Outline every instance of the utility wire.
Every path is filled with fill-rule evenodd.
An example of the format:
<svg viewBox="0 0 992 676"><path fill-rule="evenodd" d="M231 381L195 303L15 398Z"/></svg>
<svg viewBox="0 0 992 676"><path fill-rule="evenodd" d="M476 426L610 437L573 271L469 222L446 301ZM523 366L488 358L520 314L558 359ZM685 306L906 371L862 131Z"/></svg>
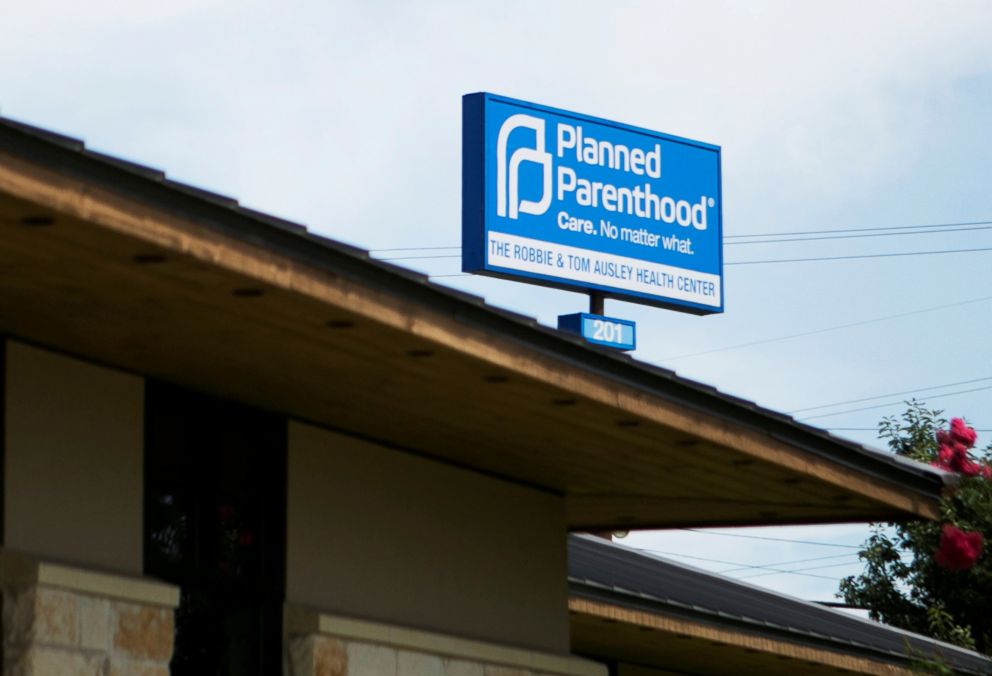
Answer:
<svg viewBox="0 0 992 676"><path fill-rule="evenodd" d="M741 567L727 569L716 572L721 575L730 573L750 570L756 568L776 567L811 562L857 556L858 554L854 552L832 555L780 562L757 565L753 565L741 564Z"/></svg>
<svg viewBox="0 0 992 676"><path fill-rule="evenodd" d="M772 264L853 260L875 259L882 258L918 256L982 252L992 251L992 247L980 248L907 252L896 252L876 254L847 255L839 256L783 259L750 260L725 262L725 266ZM459 258L461 255L445 255L439 256L400 257L377 259L388 262L403 260L449 258ZM467 273L457 273L453 274L429 275L428 278L437 278L473 276Z"/></svg>
<svg viewBox="0 0 992 676"><path fill-rule="evenodd" d="M833 235L806 237L805 236L795 237L788 233L783 233L783 237L766 239L754 239L745 241L724 241L726 246L823 241L843 239L857 239L898 236L927 235L992 230L992 225L951 229L925 230L894 232L865 233L841 235ZM370 254L402 252L437 251L445 251L460 250L462 246L430 246L428 247L401 247L369 250ZM423 256L418 258L447 258L458 257L451 255L435 255L431 256ZM405 260L417 258L404 256L399 258L379 259L382 260ZM736 237L770 237L770 235L758 235L746 236L742 235ZM724 240L729 239L733 236L724 236Z"/></svg>
<svg viewBox="0 0 992 676"><path fill-rule="evenodd" d="M754 260L725 262L725 266L765 264L811 262L868 259L915 256L951 254L961 253L984 252L992 251L992 246L983 248L959 249L931 251L897 252L874 254L867 254L803 258Z"/></svg>
<svg viewBox="0 0 992 676"><path fill-rule="evenodd" d="M441 250L447 250L460 249L460 246L418 246L414 247L400 247L377 249L370 249L368 253L378 253L402 251L418 251Z"/></svg>
<svg viewBox="0 0 992 676"><path fill-rule="evenodd" d="M724 243L730 245L767 244L777 243L823 241L827 240L872 238L877 237L939 234L991 230L992 226L960 228L951 230L935 230L900 232L887 232L867 234L837 235L809 237L797 237L743 241L734 241Z"/></svg>
<svg viewBox="0 0 992 676"><path fill-rule="evenodd" d="M690 528L683 528L682 531L690 532L707 535L717 536L732 537L757 540L789 543L852 549L860 549L859 545L851 545L800 540L767 536L748 535L736 533L717 532L713 531Z"/></svg>
<svg viewBox="0 0 992 676"><path fill-rule="evenodd" d="M739 580L744 580L773 575L779 575L784 573L793 574L809 574L804 571L821 570L829 568L844 567L855 565L859 565L859 561L848 562L789 570L764 572L751 575L746 575L735 578Z"/></svg>
<svg viewBox="0 0 992 676"><path fill-rule="evenodd" d="M935 256L939 254L964 253L970 253L978 251L992 251L992 246L978 249L943 249L939 251L900 251L891 253L875 254L861 254L842 256L819 256L811 258L778 258L756 261L728 261L723 265L755 265L767 263L808 263L816 261L847 261L865 258L891 258L901 256ZM387 262L403 261L438 260L445 258L461 258L462 254L437 254L432 256L396 256L392 258L377 258L376 260ZM781 242L802 242L810 240L792 239L790 240L775 240ZM738 244L764 244L772 242L738 242Z"/></svg>
<svg viewBox="0 0 992 676"><path fill-rule="evenodd" d="M837 233L872 233L878 231L900 231L933 228L956 228L960 226L979 226L992 225L992 221L973 221L969 222L948 223L902 226L827 230L801 231L791 231L730 235L724 235L724 240L763 237L787 237L807 235L837 235ZM369 250L369 253L382 253L402 251L456 250L462 248L459 246L413 246L376 249ZM874 237L880 235L872 234L864 234L857 237ZM836 236L840 238L849 236L844 234ZM785 241L804 241L802 240L781 240ZM942 230L934 230L931 232L942 232ZM830 239L834 237L828 237L819 239ZM985 228L969 228L973 229L987 229ZM958 230L949 230L953 232Z"/></svg>
<svg viewBox="0 0 992 676"><path fill-rule="evenodd" d="M381 258L375 259L380 261L389 262L407 260L439 259L444 259L461 258L461 254L445 254L443 255L411 256L405 256L386 258Z"/></svg>
<svg viewBox="0 0 992 676"><path fill-rule="evenodd" d="M863 411L889 407L904 404L904 400L900 400L881 404L822 414L800 418L799 420L803 421ZM951 396L988 390L992 389L992 385L987 386L928 396L928 400Z"/></svg>
<svg viewBox="0 0 992 676"><path fill-rule="evenodd" d="M916 256L936 255L992 251L992 246L982 248L957 249L930 251L894 252L875 254L863 254L819 257L733 261L725 262L724 266L790 263L834 261ZM461 258L461 254L446 254L442 255L414 256L404 256L375 259L380 261L389 262L408 260L449 259Z"/></svg>
<svg viewBox="0 0 992 676"><path fill-rule="evenodd" d="M834 431L878 431L878 427L828 427L823 429ZM977 432L992 432L992 428L972 428Z"/></svg>
<svg viewBox="0 0 992 676"><path fill-rule="evenodd" d="M865 228L851 228L827 230L777 232L731 235L726 235L724 239L739 238L786 236L811 235L843 233L885 231L908 230L930 228L941 228L992 224L989 220L980 221L945 223Z"/></svg>
<svg viewBox="0 0 992 676"><path fill-rule="evenodd" d="M673 556L693 560L739 566L747 566L738 562L732 562L723 560L684 554L673 552L667 552L658 550L639 548L633 548L639 551L651 554L659 554L667 556ZM810 577L834 580L837 578L800 572L794 572L786 570L771 569L765 566L751 566L748 568L755 568L770 571L771 574L792 574Z"/></svg>
<svg viewBox="0 0 992 676"><path fill-rule="evenodd" d="M672 361L705 355L780 341L865 325L878 322L926 313L948 308L988 301L992 299L992 295L978 298L930 307L871 319L848 323L782 336L736 344L693 353L689 353L661 359L661 361Z"/></svg>
<svg viewBox="0 0 992 676"><path fill-rule="evenodd" d="M859 399L855 399L837 402L787 411L790 415L798 413L844 405L865 402L895 396L918 393L925 391L981 382L992 380L992 377L981 378L916 389L892 393Z"/></svg>

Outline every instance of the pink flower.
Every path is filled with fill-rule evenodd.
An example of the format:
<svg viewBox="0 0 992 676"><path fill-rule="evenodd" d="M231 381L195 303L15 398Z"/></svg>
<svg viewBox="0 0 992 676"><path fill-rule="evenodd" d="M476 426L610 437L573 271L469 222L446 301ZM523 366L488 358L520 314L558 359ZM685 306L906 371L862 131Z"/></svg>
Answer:
<svg viewBox="0 0 992 676"><path fill-rule="evenodd" d="M972 448L975 444L977 437L975 430L967 425L963 419L954 417L951 421L950 436L956 441L962 444L967 448Z"/></svg>
<svg viewBox="0 0 992 676"><path fill-rule="evenodd" d="M942 463L949 466L953 466L961 455L966 452L964 448L958 444L942 444L939 449L938 454L938 460Z"/></svg>
<svg viewBox="0 0 992 676"><path fill-rule="evenodd" d="M937 460L930 464L946 471L958 472L967 476L976 476L980 475L986 478L992 478L992 472L987 467L972 460L969 456L968 449L973 447L977 439L977 435L972 427L968 427L962 418L952 418L949 430L938 430L935 435L939 445Z"/></svg>
<svg viewBox="0 0 992 676"><path fill-rule="evenodd" d="M951 571L961 571L970 569L977 561L982 554L984 542L982 534L978 532L966 532L950 524L944 524L939 544L934 554L934 559L938 566Z"/></svg>
<svg viewBox="0 0 992 676"><path fill-rule="evenodd" d="M970 462L967 455L967 450L962 444L954 442L942 443L939 448L937 460L932 464L936 466L948 471L961 472L965 463Z"/></svg>
<svg viewBox="0 0 992 676"><path fill-rule="evenodd" d="M983 473L983 467L979 463L975 462L965 456L961 461L958 470L962 474L966 476L977 476Z"/></svg>

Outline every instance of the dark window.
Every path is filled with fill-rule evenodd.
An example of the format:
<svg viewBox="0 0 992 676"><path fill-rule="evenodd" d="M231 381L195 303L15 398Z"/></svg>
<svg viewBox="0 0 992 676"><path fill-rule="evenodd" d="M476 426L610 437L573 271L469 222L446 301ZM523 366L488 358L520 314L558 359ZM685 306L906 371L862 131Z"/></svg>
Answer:
<svg viewBox="0 0 992 676"><path fill-rule="evenodd" d="M146 397L144 568L147 574L181 587L181 602L176 614L175 652L171 665L172 676L246 676L281 673L281 618L284 593L286 444L287 428L285 418L165 384L149 382Z"/></svg>

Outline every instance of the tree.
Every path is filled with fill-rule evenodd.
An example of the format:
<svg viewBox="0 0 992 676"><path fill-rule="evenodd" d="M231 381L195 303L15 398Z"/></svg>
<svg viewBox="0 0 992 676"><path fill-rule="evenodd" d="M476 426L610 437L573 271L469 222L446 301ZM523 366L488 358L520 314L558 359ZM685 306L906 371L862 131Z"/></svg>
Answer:
<svg viewBox="0 0 992 676"><path fill-rule="evenodd" d="M913 400L904 414L883 419L879 426L879 434L896 454L938 466L957 475L959 485L940 504L941 521L873 524L871 534L858 553L866 568L861 574L841 580L839 595L850 605L867 608L873 619L988 654L992 651L992 556L983 553L983 542L992 536L992 474L989 463L992 444L977 453L974 449L975 433L961 418L952 420L950 426L938 410L928 410Z"/></svg>

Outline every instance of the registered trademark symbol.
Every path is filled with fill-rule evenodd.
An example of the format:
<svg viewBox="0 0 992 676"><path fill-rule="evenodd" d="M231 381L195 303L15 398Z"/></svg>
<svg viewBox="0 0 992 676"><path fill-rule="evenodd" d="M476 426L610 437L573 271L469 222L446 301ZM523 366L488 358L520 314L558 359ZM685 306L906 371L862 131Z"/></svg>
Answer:
<svg viewBox="0 0 992 676"><path fill-rule="evenodd" d="M713 207L715 205L715 201L711 196L707 201L709 207Z"/></svg>

